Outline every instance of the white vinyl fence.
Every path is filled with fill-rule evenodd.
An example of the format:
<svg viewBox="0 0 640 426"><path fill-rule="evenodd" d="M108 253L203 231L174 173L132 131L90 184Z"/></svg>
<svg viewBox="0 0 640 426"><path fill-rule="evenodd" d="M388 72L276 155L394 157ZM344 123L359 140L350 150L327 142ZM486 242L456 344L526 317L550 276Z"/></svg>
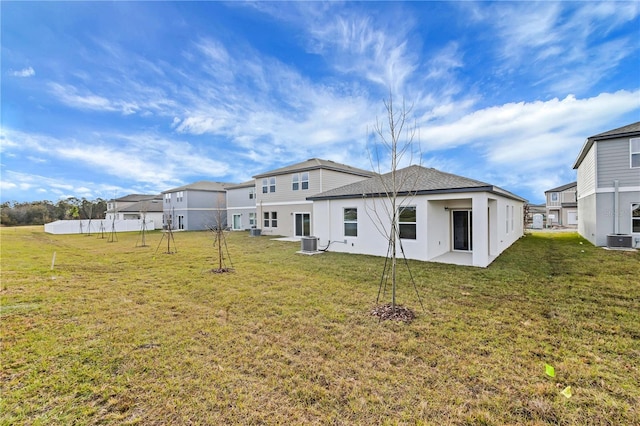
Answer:
<svg viewBox="0 0 640 426"><path fill-rule="evenodd" d="M60 220L53 222L44 225L44 231L51 234L85 234L89 233L94 234L101 232L109 233L115 228L115 232L125 232L140 231L142 228L142 220L115 220L117 221L95 219L90 221L88 220ZM154 221L146 219L146 231L155 230Z"/></svg>

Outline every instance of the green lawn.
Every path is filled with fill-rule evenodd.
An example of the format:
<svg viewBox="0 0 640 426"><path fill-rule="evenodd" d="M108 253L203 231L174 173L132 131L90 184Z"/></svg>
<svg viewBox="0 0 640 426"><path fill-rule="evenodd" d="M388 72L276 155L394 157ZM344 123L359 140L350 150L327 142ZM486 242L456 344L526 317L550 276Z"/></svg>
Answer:
<svg viewBox="0 0 640 426"><path fill-rule="evenodd" d="M363 424L501 425L506 424L640 424L640 253L597 249L575 234L536 234L525 236L486 269L409 261L425 310L421 309L405 269L401 269L398 299L418 314L414 323L380 322L371 315L384 262L382 258L332 253L310 256L296 254L299 245L236 233L226 235L235 273L211 274L216 256L211 232L175 233L176 254L167 254L159 232L147 235L148 247L136 247L137 233L119 234L117 243L85 235L53 236L34 228L1 228L1 379L0 424ZM545 362L555 367L555 378L545 374ZM569 385L573 393L569 399L560 393Z"/></svg>

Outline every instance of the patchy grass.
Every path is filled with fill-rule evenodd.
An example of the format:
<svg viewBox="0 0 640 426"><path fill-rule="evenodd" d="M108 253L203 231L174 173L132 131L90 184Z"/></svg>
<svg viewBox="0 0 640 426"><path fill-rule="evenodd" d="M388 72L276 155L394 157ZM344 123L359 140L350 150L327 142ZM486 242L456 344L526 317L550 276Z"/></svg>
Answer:
<svg viewBox="0 0 640 426"><path fill-rule="evenodd" d="M370 314L377 294L384 258L331 253L313 256L296 255L299 245L236 233L226 235L234 273L211 274L216 264L211 232L175 233L177 253L164 255L160 232L147 235L148 247L135 247L138 234L118 234L118 243L86 236L50 236L35 228L0 228L2 272L0 317L2 322L0 423L5 424L436 424L468 425L537 424L640 424L640 253L607 251L594 247L574 234L534 234L523 238L486 269L417 262L409 262L426 310L422 311L403 268L398 300L419 315L411 324L378 320ZM545 362L555 366L554 378L545 375ZM574 394L569 400L559 393L570 385ZM57 259L51 271L52 253Z"/></svg>

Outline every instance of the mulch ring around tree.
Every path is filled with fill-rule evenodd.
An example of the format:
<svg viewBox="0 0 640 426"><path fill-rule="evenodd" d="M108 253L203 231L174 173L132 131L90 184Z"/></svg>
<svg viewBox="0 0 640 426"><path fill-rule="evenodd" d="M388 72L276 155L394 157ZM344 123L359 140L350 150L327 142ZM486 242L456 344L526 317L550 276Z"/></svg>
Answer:
<svg viewBox="0 0 640 426"><path fill-rule="evenodd" d="M379 305L373 308L371 312L371 315L378 317L380 321L386 320L401 321L408 323L412 322L415 316L414 312L409 308L400 305L396 305L395 308L390 304L386 304L382 305Z"/></svg>

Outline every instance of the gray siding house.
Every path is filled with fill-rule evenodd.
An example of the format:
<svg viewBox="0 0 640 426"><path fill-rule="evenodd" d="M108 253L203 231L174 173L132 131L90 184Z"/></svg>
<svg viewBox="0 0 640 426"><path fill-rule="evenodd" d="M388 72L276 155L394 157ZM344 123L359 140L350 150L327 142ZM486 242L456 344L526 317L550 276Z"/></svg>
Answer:
<svg viewBox="0 0 640 426"><path fill-rule="evenodd" d="M226 194L226 187L233 184L227 183L204 181L194 183L175 188L162 192L163 198L163 225L175 230L205 230L220 226L227 227Z"/></svg>
<svg viewBox="0 0 640 426"><path fill-rule="evenodd" d="M578 232L596 246L607 246L607 235L630 235L633 247L640 247L640 121L632 124L588 137L573 166L577 171Z"/></svg>
<svg viewBox="0 0 640 426"><path fill-rule="evenodd" d="M575 228L578 224L577 199L576 200L577 182L572 182L567 184L545 191L546 203L546 208L547 226L558 226Z"/></svg>
<svg viewBox="0 0 640 426"><path fill-rule="evenodd" d="M262 234L295 237L311 236L313 232L313 202L306 198L319 193L368 178L374 175L373 172L326 160L314 158L305 161L254 176L255 181L256 195L255 203L258 221L258 226Z"/></svg>
<svg viewBox="0 0 640 426"><path fill-rule="evenodd" d="M226 188L227 202L227 225L234 231L247 230L258 227L257 222L255 184L255 180L251 180L240 184L227 186Z"/></svg>
<svg viewBox="0 0 640 426"><path fill-rule="evenodd" d="M125 196L108 200L107 203L107 209L105 213L105 218L109 221L115 220L136 219L140 219L140 212L145 203L150 203L154 201L158 201L161 197L161 195L147 194L130 194ZM134 208L137 204L140 208Z"/></svg>

